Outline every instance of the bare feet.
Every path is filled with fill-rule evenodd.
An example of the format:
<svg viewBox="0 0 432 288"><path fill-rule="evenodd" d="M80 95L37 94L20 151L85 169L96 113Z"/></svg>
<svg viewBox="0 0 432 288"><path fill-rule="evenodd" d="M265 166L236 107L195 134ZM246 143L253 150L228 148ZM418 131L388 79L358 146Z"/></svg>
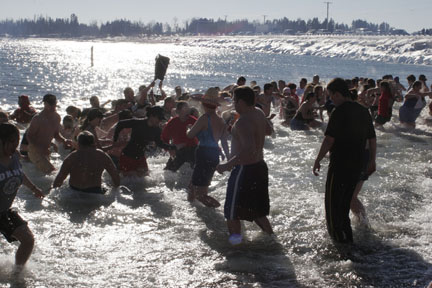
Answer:
<svg viewBox="0 0 432 288"><path fill-rule="evenodd" d="M216 208L220 206L221 204L215 199L214 198L207 195L201 195L197 197L198 200L206 206L209 207Z"/></svg>

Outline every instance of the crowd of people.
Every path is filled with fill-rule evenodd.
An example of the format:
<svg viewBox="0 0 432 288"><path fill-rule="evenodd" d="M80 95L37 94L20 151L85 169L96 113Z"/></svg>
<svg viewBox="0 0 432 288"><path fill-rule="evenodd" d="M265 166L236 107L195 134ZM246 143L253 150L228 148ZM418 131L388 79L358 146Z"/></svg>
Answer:
<svg viewBox="0 0 432 288"><path fill-rule="evenodd" d="M350 208L356 217L367 223L365 209L357 197L365 180L375 171L376 143L375 127L381 127L391 120L394 101L404 101L399 110L399 119L402 125L413 128L420 113L426 105L425 97L432 95L422 74L418 81L414 75L407 76L409 87L405 88L396 76L386 75L377 80L359 77L351 79L334 78L326 86L316 74L310 83L303 77L298 84L281 80L264 84L262 89L254 80L248 85L244 77L239 77L237 82L223 88L211 87L202 94L186 93L177 85L174 95L168 96L159 82L160 96L153 93L154 82L139 87L137 95L131 87L124 88L124 97L101 105L97 96L90 97L90 107L83 109L73 106L66 107L63 120L57 111L57 96L47 93L43 98L43 109L38 112L32 107L28 96L23 95L18 98L19 108L9 114L0 110L0 231L10 243L16 240L21 243L16 253L16 265L23 266L30 256L34 243L34 238L26 223L11 206L21 183L29 188L36 197L43 198L44 194L23 172L20 161L30 161L41 173L50 174L56 170L49 155L61 145L68 153L55 177L52 188L60 187L69 175L69 188L80 193L106 193L101 177L105 170L110 175L113 187L119 187L121 177L144 177L150 172L146 157L148 151L158 148L169 153L169 158L164 169L175 172L185 163L189 163L193 171L186 199L192 202L196 200L209 207L220 207L219 201L208 194L214 172L231 172L227 185L224 213L229 233L229 242L235 245L242 242L240 220L254 221L265 233L274 234L268 217L270 209L268 170L263 153L265 137L274 133L272 120L279 114L280 122L294 130L306 130L318 128L328 119L323 142L311 172L318 176L321 161L330 150L330 163L327 178L325 200L327 226L329 234L335 242L351 243L353 239L349 216ZM112 109L104 108L111 102ZM429 108L432 115L432 103ZM220 163L221 158L227 161Z"/></svg>

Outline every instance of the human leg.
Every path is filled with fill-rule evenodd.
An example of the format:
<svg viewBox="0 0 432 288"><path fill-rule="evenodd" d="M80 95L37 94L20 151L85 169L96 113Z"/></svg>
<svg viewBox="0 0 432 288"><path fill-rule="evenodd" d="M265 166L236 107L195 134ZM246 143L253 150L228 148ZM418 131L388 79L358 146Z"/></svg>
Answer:
<svg viewBox="0 0 432 288"><path fill-rule="evenodd" d="M349 175L343 175L335 172L330 165L327 177L325 199L326 220L328 232L334 241L342 243L352 243L353 241L352 231L349 217L350 205L352 197L357 181L351 181ZM358 177L354 178L358 180Z"/></svg>
<svg viewBox="0 0 432 288"><path fill-rule="evenodd" d="M31 254L34 246L34 237L27 225L21 225L20 227L16 228L12 235L15 239L17 239L20 243L19 247L16 253L15 259L15 263L17 266L21 266L25 265Z"/></svg>
<svg viewBox="0 0 432 288"><path fill-rule="evenodd" d="M254 219L254 222L265 232L269 234L274 234L272 227L267 217L265 216L263 217L259 217L261 218Z"/></svg>
<svg viewBox="0 0 432 288"><path fill-rule="evenodd" d="M365 209L363 205L359 199L358 200L358 195L363 185L364 181L359 181L356 186L351 200L350 207L350 208L354 215L355 215L358 217L361 215L366 215Z"/></svg>

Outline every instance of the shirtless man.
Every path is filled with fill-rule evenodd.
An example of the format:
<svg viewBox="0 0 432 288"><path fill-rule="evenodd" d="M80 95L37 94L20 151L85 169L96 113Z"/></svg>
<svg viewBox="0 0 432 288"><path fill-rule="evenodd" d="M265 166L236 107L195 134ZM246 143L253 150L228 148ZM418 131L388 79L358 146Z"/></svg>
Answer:
<svg viewBox="0 0 432 288"><path fill-rule="evenodd" d="M272 85L273 84L267 83L264 86L264 93L259 95L257 99L257 103L256 103L259 108L261 108L264 113L267 118L270 114L271 105L273 97L273 91L274 89Z"/></svg>
<svg viewBox="0 0 432 288"><path fill-rule="evenodd" d="M118 187L120 183L120 177L110 157L104 152L98 149L96 149L94 137L89 131L83 131L78 136L78 149L67 156L64 161L59 172L56 177L53 184L53 188L60 187L63 183L66 177L70 174L69 185L72 189L83 192L102 194L105 193L101 186L101 177L104 170L107 170L111 177L115 188Z"/></svg>
<svg viewBox="0 0 432 288"><path fill-rule="evenodd" d="M51 164L49 159L51 142L54 138L60 142L62 142L65 147L68 147L72 145L71 141L61 136L59 132L61 127L60 122L61 119L59 115L56 111L57 100L55 95L47 94L43 98L44 108L42 111L34 116L27 131L26 136L29 143L28 148L28 155L31 162L41 171L46 174L48 174L55 170L54 166Z"/></svg>
<svg viewBox="0 0 432 288"><path fill-rule="evenodd" d="M243 86L234 90L234 98L235 108L240 116L232 129L232 157L224 164L217 165L217 172L222 173L232 169L228 184L224 212L230 236L229 240L233 245L241 243L241 225L240 220L254 221L263 231L269 234L273 234L272 228L267 217L270 208L268 190L268 170L263 158L263 148L265 135L271 135L271 126L262 111L255 107L254 95L253 90L249 87Z"/></svg>

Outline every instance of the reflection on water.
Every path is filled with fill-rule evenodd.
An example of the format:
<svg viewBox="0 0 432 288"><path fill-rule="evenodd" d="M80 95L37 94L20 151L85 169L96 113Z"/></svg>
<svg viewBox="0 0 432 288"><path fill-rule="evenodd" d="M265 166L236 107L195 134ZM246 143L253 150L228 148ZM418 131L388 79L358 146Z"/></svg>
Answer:
<svg viewBox="0 0 432 288"><path fill-rule="evenodd" d="M36 199L23 187L14 203L23 218L27 220L36 238L36 248L24 273L18 279L12 276L11 264L16 247L0 239L0 286L26 287L105 287L310 287L314 286L401 287L424 287L432 278L432 228L431 129L421 122L416 131L410 132L400 128L395 117L383 131L378 131L377 171L365 184L360 196L368 212L371 229L365 229L354 223L354 247L336 247L327 236L324 217L324 203L325 159L321 176L315 177L311 172L314 159L323 137L323 130L303 132L292 131L275 121L276 137L266 139L265 156L270 172L271 221L278 238L273 239L262 234L254 224L244 223L245 243L233 249L228 243L222 208L212 209L187 202L185 191L191 171L186 165L176 173L163 171L168 155L159 155L148 159L152 175L145 179L126 179L122 183L133 191L112 191L107 195L94 198L73 193L65 187L52 191L45 202ZM171 61L165 85L170 93L176 85L201 90L213 85L223 86L234 81L238 75L245 75L248 80L257 80L260 85L271 79L297 80L301 76L310 77L318 73L325 81L337 75L351 77L355 75L377 77L390 73L403 77L410 73L432 75L432 67L385 64L223 50L212 50L166 44L113 43L43 40L0 40L0 100L2 109L12 109L19 94L29 94L38 108L43 94L50 91L60 97L60 113L68 105L86 106L90 96L97 95L103 100L120 98L126 85L134 88L152 81L154 58L158 53L170 57ZM216 174L209 192L221 202L224 198L228 175ZM54 176L43 177L28 163L24 163L24 171L47 192ZM90 46L95 49L95 66L90 68ZM55 166L59 167L62 160L56 159ZM428 117L423 110L422 119Z"/></svg>

